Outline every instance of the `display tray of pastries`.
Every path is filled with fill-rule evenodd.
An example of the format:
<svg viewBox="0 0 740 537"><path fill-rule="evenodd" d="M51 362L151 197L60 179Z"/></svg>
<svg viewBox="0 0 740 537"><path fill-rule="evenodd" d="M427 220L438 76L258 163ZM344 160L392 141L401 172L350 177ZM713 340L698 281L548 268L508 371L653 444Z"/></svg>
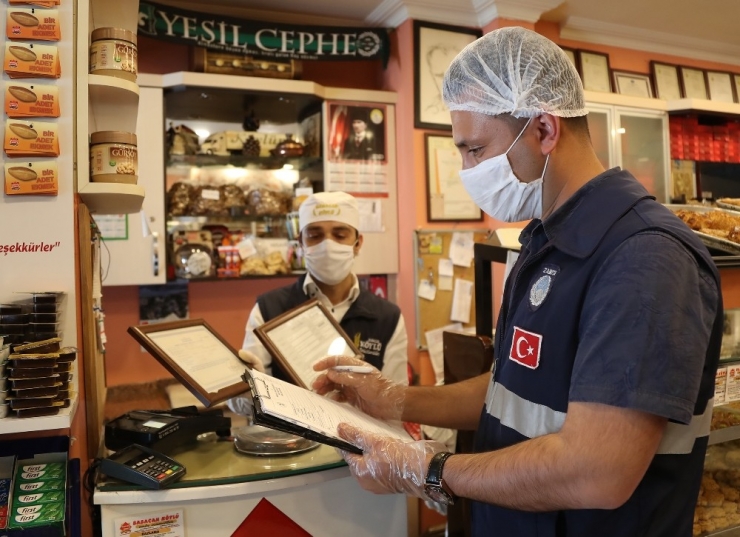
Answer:
<svg viewBox="0 0 740 537"><path fill-rule="evenodd" d="M693 520L693 537L710 535L736 527L740 527L740 443L734 441L710 446L707 451L701 485Z"/></svg>
<svg viewBox="0 0 740 537"><path fill-rule="evenodd" d="M740 255L740 212L715 207L679 205L666 205L671 210L695 232L708 247L733 255Z"/></svg>
<svg viewBox="0 0 740 537"><path fill-rule="evenodd" d="M731 210L740 211L740 198L720 198L715 201L718 207L727 209Z"/></svg>

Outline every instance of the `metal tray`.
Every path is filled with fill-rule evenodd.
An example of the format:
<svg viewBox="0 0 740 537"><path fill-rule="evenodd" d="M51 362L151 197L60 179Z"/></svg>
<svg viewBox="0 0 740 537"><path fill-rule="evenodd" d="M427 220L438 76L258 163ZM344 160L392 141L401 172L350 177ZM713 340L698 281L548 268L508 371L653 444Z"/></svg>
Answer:
<svg viewBox="0 0 740 537"><path fill-rule="evenodd" d="M698 231L692 230L697 234L705 245L709 248L726 254L735 255L740 255L740 244L735 242ZM725 208L710 206L673 204L665 204L666 207L675 212L681 210L695 212L702 214L713 211L718 211L740 218L740 211L729 210Z"/></svg>
<svg viewBox="0 0 740 537"><path fill-rule="evenodd" d="M733 211L740 211L740 205L736 205L724 202L720 200L715 201L717 207L730 210Z"/></svg>
<svg viewBox="0 0 740 537"><path fill-rule="evenodd" d="M319 443L302 437L256 425L251 425L234 430L234 447L238 453L260 456L275 456L299 454L318 447Z"/></svg>

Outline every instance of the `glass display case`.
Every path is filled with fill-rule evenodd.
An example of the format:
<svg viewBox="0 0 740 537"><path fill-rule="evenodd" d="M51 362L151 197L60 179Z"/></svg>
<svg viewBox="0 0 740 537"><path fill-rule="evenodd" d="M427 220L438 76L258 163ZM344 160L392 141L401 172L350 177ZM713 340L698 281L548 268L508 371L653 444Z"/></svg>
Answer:
<svg viewBox="0 0 740 537"><path fill-rule="evenodd" d="M313 95L255 92L224 88L178 87L164 92L166 132L166 208L169 278L232 278L281 275L301 271L303 267L296 246L296 210L307 192L323 190L323 167L321 147L321 99Z"/></svg>
<svg viewBox="0 0 740 537"><path fill-rule="evenodd" d="M588 103L588 122L594 148L599 159L606 169L619 166L631 172L642 185L662 203L666 203L668 199L670 170L668 126L668 117L666 112L632 108L603 104Z"/></svg>

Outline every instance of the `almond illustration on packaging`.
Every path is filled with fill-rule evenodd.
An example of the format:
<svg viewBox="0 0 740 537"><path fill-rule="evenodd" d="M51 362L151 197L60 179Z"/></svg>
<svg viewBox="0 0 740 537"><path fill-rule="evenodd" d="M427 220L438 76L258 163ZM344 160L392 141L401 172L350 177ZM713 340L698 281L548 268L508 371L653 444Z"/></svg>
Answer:
<svg viewBox="0 0 740 537"><path fill-rule="evenodd" d="M4 70L10 78L58 78L62 75L59 60L58 46L44 45L34 43L23 43L8 41L5 47Z"/></svg>
<svg viewBox="0 0 740 537"><path fill-rule="evenodd" d="M18 119L37 117L60 117L59 94L59 90L57 86L48 85L7 83L5 95L5 112L9 118Z"/></svg>
<svg viewBox="0 0 740 537"><path fill-rule="evenodd" d="M6 121L4 144L5 153L10 157L59 157L58 127L56 123L35 121L31 122L24 122L13 120Z"/></svg>
<svg viewBox="0 0 740 537"><path fill-rule="evenodd" d="M20 86L8 86L8 91L13 98L17 99L22 102L27 103L33 103L37 101L37 96L35 92L30 89Z"/></svg>
<svg viewBox="0 0 740 537"><path fill-rule="evenodd" d="M4 190L6 195L58 195L58 169L56 161L38 161L19 164L5 164L4 171L5 186Z"/></svg>
<svg viewBox="0 0 740 537"><path fill-rule="evenodd" d="M47 41L59 41L61 38L61 28L59 16L57 10L40 10L32 8L11 8L6 19L6 37L13 40L24 39Z"/></svg>
<svg viewBox="0 0 740 537"><path fill-rule="evenodd" d="M11 131L20 137L27 140L35 140L38 136L38 132L31 127L27 125L19 123L10 123L9 127Z"/></svg>
<svg viewBox="0 0 740 537"><path fill-rule="evenodd" d="M27 62L31 62L37 60L37 55L33 51L28 48L20 46L9 46L9 50L12 55L16 58L22 61Z"/></svg>
<svg viewBox="0 0 740 537"><path fill-rule="evenodd" d="M20 11L14 11L9 14L12 20L24 27L34 27L39 25L39 20L35 16L28 12L18 10Z"/></svg>
<svg viewBox="0 0 740 537"><path fill-rule="evenodd" d="M26 167L16 166L8 168L7 173L14 178L23 181L32 181L36 179L38 175L33 169Z"/></svg>

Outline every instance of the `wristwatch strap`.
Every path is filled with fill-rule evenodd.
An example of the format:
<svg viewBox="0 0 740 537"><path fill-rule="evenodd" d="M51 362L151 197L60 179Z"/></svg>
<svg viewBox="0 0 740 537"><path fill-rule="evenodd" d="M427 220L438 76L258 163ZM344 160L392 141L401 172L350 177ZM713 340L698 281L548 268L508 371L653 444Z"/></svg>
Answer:
<svg viewBox="0 0 740 537"><path fill-rule="evenodd" d="M428 470L425 482L429 485L442 486L442 473L445 462L453 454L449 452L441 452L434 455L429 464Z"/></svg>

